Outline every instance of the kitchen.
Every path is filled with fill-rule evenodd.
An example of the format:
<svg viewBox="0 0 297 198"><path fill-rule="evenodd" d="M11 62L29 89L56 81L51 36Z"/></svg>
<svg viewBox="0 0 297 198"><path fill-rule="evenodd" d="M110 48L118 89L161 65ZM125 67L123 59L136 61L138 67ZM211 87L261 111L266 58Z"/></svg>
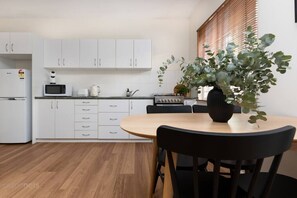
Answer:
<svg viewBox="0 0 297 198"><path fill-rule="evenodd" d="M189 1L189 5L175 0L176 4L171 4L169 0L165 5L149 6L143 0L130 7L117 1L118 6L107 4L101 6L93 1L93 6L71 4L71 2L47 1L42 5L30 6L21 1L12 1L2 2L0 22L0 32L31 32L33 37L32 46L32 53L21 58L8 55L1 55L0 62L0 68L22 68L32 70L32 82L33 142L37 142L38 136L37 124L39 107L37 103L43 99L34 99L43 96L43 84L49 84L50 73L53 69L56 73L56 82L60 84L68 83L72 85L74 96L81 89L89 89L95 84L100 86L100 97L125 96L127 87L131 90L140 90L134 96L149 97L156 93L170 93L178 80L180 75L178 66L167 73L164 86L159 87L156 72L164 60L172 54L178 57L182 56L188 59L196 57L196 30L224 0L217 0L210 3L205 0L200 0L198 6L197 1ZM87 68L44 68L44 39L151 39L151 69L131 69ZM293 6L288 2L282 2L280 7L280 2L275 0L270 4L263 0L259 0L259 33L270 31L277 33L278 40L277 47L284 49L295 57L296 53L296 24L290 22L292 17L287 11ZM283 98L284 108L279 106L277 101L270 98L280 98L280 95L288 95L287 90L294 90L294 82L296 78L296 72L291 72L285 79L281 79L279 84L274 91L260 99L267 105L266 109L267 113L296 116L295 105L296 92L291 92L289 98ZM10 12L8 8L15 6L26 11ZM283 13L277 17L272 15L273 11ZM134 146L140 150L146 150L145 146ZM56 11L56 6L65 9ZM125 9L131 11L130 14L126 14ZM111 146L115 150L119 150L117 146ZM296 63L294 59L292 65Z"/></svg>

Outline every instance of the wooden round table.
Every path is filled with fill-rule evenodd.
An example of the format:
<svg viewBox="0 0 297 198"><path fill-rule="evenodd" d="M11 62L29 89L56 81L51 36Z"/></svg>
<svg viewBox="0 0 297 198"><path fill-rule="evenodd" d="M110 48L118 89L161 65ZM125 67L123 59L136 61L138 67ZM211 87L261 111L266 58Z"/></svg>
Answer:
<svg viewBox="0 0 297 198"><path fill-rule="evenodd" d="M153 158L150 171L151 169L150 193L150 197L152 197L154 192L153 185L154 182L157 158L156 159L158 149L156 139L156 132L158 127L162 125L167 125L171 126L185 129L209 132L235 133L256 132L264 131L279 128L287 125L291 125L297 128L297 117L271 116L267 116L268 121L260 121L256 124L249 124L248 119L249 115L243 114L233 114L232 118L227 123L223 123L213 122L207 113L177 113L173 114L172 113L168 114L150 114L130 116L124 118L121 122L121 128L131 134L142 137L153 139L154 148L153 151ZM164 184L163 197L172 197L172 190L169 170L165 167L165 175ZM294 137L294 141L297 141L297 132Z"/></svg>

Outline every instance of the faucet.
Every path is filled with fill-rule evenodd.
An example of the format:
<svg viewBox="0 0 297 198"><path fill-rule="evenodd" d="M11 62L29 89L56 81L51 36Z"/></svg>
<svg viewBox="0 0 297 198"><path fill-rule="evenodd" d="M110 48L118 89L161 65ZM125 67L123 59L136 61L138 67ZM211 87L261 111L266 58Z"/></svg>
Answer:
<svg viewBox="0 0 297 198"><path fill-rule="evenodd" d="M126 95L126 97L132 97L135 93L139 91L139 89L135 90L134 92L129 90L129 88L127 88Z"/></svg>
<svg viewBox="0 0 297 198"><path fill-rule="evenodd" d="M138 89L134 91L131 95L131 97L137 92L140 90Z"/></svg>

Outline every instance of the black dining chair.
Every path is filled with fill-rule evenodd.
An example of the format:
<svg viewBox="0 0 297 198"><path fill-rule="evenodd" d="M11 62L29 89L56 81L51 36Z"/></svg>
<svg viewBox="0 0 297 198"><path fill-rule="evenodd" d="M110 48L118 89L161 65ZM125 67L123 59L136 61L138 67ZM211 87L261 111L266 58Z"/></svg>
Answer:
<svg viewBox="0 0 297 198"><path fill-rule="evenodd" d="M235 162L231 160L225 160L221 162L221 167L229 169L230 174L232 174L232 171L235 167ZM255 161L251 160L245 160L247 161L243 161L242 166L241 168L246 171L252 171L255 165ZM199 105L197 104L192 106L193 112L194 113L208 113L208 109L206 105ZM241 113L241 107L236 105L234 107L233 113ZM221 174L227 174L229 173L225 172ZM211 161L210 159L209 161L213 163L212 159Z"/></svg>
<svg viewBox="0 0 297 198"><path fill-rule="evenodd" d="M208 105L201 105L197 104L192 106L193 112L194 113L207 113L209 112L207 106ZM241 107L236 105L234 107L233 113L241 113Z"/></svg>
<svg viewBox="0 0 297 198"><path fill-rule="evenodd" d="M269 197L272 198L280 198L284 197L289 198L296 198L297 196L297 168L296 170L297 164L297 151L294 151L290 150L283 153L282 160L279 166L277 173L274 178L270 195ZM270 167L273 160L272 158L268 158L264 160L263 165L261 171L265 172L264 173L260 173L259 176L259 183L256 185L263 185L267 176L267 172L269 171L269 167ZM242 187L245 189L247 188L247 179L251 177L249 174L246 174L245 177L241 177L241 178L240 182Z"/></svg>
<svg viewBox="0 0 297 198"><path fill-rule="evenodd" d="M289 149L295 133L296 128L291 126L287 126L277 129L254 133L218 133L188 130L166 126L160 126L157 130L157 144L166 150L174 196L175 198L184 197L188 198L195 197L214 197L255 197L270 197L270 191L273 191L273 180L275 176L284 151ZM174 165L173 152L176 153L191 156L194 166L193 171L187 171L177 170ZM225 159L236 161L233 178L227 177L220 175L220 161ZM266 177L266 181L260 186L259 177L261 168L264 158L274 156L273 162ZM212 170L205 172L199 172L197 161L201 158L207 158L211 159L215 162ZM241 165L243 160L249 160L251 159L256 160L256 165L254 171L247 175L241 173Z"/></svg>
<svg viewBox="0 0 297 198"><path fill-rule="evenodd" d="M183 105L165 106L161 106L149 105L146 107L148 115L149 114L156 113L192 113L192 107L189 105ZM161 179L163 183L164 181L164 174L161 170L162 166L164 167L165 163L165 159L166 153L164 149L163 148L159 148L158 152L157 161L157 166L154 184L154 190L156 187L159 176ZM191 160L188 156L183 155L179 155L178 158L177 169L182 170L180 169L187 170L192 170L193 166L193 164ZM199 160L199 169L202 170L206 170L207 163L208 163L207 159L203 159Z"/></svg>

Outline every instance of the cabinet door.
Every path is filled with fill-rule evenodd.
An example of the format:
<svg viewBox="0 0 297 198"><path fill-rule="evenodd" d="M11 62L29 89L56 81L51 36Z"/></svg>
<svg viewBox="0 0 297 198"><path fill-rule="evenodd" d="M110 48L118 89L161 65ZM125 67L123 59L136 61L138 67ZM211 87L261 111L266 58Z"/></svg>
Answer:
<svg viewBox="0 0 297 198"><path fill-rule="evenodd" d="M116 67L119 68L133 68L133 40L127 39L121 39L116 41Z"/></svg>
<svg viewBox="0 0 297 198"><path fill-rule="evenodd" d="M36 116L38 120L36 121L37 125L37 138L55 138L55 107L54 105L55 101L53 100L37 100L37 116Z"/></svg>
<svg viewBox="0 0 297 198"><path fill-rule="evenodd" d="M130 115L135 115L146 114L146 106L149 105L153 105L153 99L149 99L147 100L130 100ZM130 134L129 135L130 139L147 139L145 138L144 138Z"/></svg>
<svg viewBox="0 0 297 198"><path fill-rule="evenodd" d="M151 40L143 40L138 39L140 40L134 40L134 68L151 68Z"/></svg>
<svg viewBox="0 0 297 198"><path fill-rule="evenodd" d="M10 49L12 54L32 54L32 46L33 44L32 39L32 35L31 33L23 32L11 32L10 35Z"/></svg>
<svg viewBox="0 0 297 198"><path fill-rule="evenodd" d="M44 40L44 66L47 67L61 67L62 62L61 61L61 40L46 39L48 40Z"/></svg>
<svg viewBox="0 0 297 198"><path fill-rule="evenodd" d="M80 42L79 51L80 49L79 57L80 57L79 61L80 61L79 67L86 68L97 68L98 61L97 60L97 40L95 39L81 39Z"/></svg>
<svg viewBox="0 0 297 198"><path fill-rule="evenodd" d="M56 138L74 138L74 101L72 100L56 100L55 105L56 110L55 117L55 123Z"/></svg>
<svg viewBox="0 0 297 198"><path fill-rule="evenodd" d="M2 54L6 54L10 52L10 47L9 36L9 32L0 32L0 53Z"/></svg>
<svg viewBox="0 0 297 198"><path fill-rule="evenodd" d="M62 67L78 67L79 65L79 40L76 39L72 40L68 39L70 40L62 40Z"/></svg>
<svg viewBox="0 0 297 198"><path fill-rule="evenodd" d="M116 51L115 46L116 46L115 41L114 39L102 39L98 40L98 66L102 68L115 68Z"/></svg>
<svg viewBox="0 0 297 198"><path fill-rule="evenodd" d="M146 106L149 105L153 105L153 99L142 99L140 100L130 100L130 115L137 115L144 114L148 113L146 111Z"/></svg>

